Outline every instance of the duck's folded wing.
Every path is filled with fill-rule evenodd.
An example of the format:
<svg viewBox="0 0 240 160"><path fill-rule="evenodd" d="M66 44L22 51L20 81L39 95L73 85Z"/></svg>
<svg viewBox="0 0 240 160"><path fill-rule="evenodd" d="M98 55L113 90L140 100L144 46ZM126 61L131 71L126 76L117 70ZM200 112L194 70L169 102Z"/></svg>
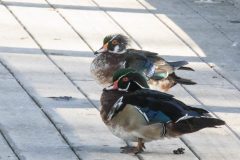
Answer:
<svg viewBox="0 0 240 160"><path fill-rule="evenodd" d="M176 121L182 117L187 116L185 115L194 116L201 116L201 112L203 113L208 112L205 110L192 107L186 105L182 102L173 98L173 95L168 94L157 91L145 89L143 89L137 91L133 93L130 93L124 96L123 97L122 102L125 104L129 104L134 105L140 108L148 108L156 111L160 111L167 115L172 121Z"/></svg>
<svg viewBox="0 0 240 160"><path fill-rule="evenodd" d="M168 74L172 73L174 68L168 64L165 60L158 55L158 53L151 52L140 50L129 49L128 52L126 59L125 67L128 68L132 68L139 71L140 72L144 72L148 78L149 77L150 77L154 79L159 80L167 77L168 75Z"/></svg>
<svg viewBox="0 0 240 160"><path fill-rule="evenodd" d="M145 89L141 89L143 90L139 90L133 93L129 93L129 94L123 96L122 102L125 104L130 104L136 106L140 108L148 108L156 111L160 111L167 115L168 116L174 121L178 119L184 115L184 111L181 106L176 103L172 95L151 90Z"/></svg>

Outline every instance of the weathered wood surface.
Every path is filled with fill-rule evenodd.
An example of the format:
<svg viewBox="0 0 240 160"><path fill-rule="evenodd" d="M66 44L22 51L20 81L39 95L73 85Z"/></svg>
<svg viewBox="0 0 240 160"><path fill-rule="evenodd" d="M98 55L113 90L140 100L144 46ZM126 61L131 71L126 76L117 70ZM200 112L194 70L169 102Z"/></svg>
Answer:
<svg viewBox="0 0 240 160"><path fill-rule="evenodd" d="M239 37L238 24L234 23L229 24L228 21L239 17L238 3L234 6L227 1L218 1L211 3L200 3L193 1L188 1L126 0L91 0L81 1L73 0L69 1L59 0L37 0L11 1L5 0L0 7L0 45L1 70L10 80L1 79L1 85L4 89L0 95L1 102L0 115L0 129L8 142L0 136L0 142L4 144L0 149L4 154L0 155L0 159L10 155L10 159L41 159L45 156L50 159L161 159L239 159L240 139L240 126L239 113L240 109L239 76ZM98 111L99 105L99 98L102 88L92 78L89 72L89 67L93 57L93 51L98 49L102 44L103 37L112 33L122 33L129 36L132 40L132 47L145 49L157 52L167 59L172 60L187 59L196 71L188 73L177 72L181 76L190 77L199 83L194 86L177 86L169 92L178 98L191 105L208 109L216 116L223 119L227 122L227 126L215 129L206 129L194 134L184 136L182 139L175 139L152 142L146 145L147 151L139 156L126 155L119 153L119 147L126 144L111 134L101 121ZM172 150L182 146L187 149L186 154L178 156L172 154ZM15 97L13 102L5 94ZM15 107L20 104L25 107ZM215 8L211 11L210 6ZM227 11L222 14L221 10Z"/></svg>

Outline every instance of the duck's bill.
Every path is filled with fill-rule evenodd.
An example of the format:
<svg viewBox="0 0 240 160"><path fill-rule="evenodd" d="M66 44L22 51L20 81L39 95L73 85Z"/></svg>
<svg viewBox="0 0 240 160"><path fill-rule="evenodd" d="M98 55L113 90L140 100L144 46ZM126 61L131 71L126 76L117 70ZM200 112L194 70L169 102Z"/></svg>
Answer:
<svg viewBox="0 0 240 160"><path fill-rule="evenodd" d="M102 48L94 52L94 56L95 55L102 53L107 52L107 49L106 49L102 47Z"/></svg>
<svg viewBox="0 0 240 160"><path fill-rule="evenodd" d="M104 53L108 51L108 43L107 43L102 46L104 47L102 47L98 50L93 53L96 55L102 53Z"/></svg>
<svg viewBox="0 0 240 160"><path fill-rule="evenodd" d="M104 89L109 90L117 90L118 88L118 83L117 85L118 81L115 81L114 83Z"/></svg>

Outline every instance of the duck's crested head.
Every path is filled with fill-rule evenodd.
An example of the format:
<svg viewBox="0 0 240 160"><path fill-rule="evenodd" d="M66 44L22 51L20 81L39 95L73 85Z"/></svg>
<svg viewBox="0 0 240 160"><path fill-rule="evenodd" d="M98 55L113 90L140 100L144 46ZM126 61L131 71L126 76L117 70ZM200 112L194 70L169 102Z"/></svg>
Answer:
<svg viewBox="0 0 240 160"><path fill-rule="evenodd" d="M109 35L105 37L103 41L103 45L99 50L95 52L95 54L104 53L110 53L121 54L126 52L126 49L129 43L129 39L125 36L121 34L111 34L113 35Z"/></svg>
<svg viewBox="0 0 240 160"><path fill-rule="evenodd" d="M128 68L124 69L120 69L113 74L113 83L110 88L113 89L117 89L115 90L130 92L135 91L139 89L149 88L147 81L145 77L135 70L133 69Z"/></svg>

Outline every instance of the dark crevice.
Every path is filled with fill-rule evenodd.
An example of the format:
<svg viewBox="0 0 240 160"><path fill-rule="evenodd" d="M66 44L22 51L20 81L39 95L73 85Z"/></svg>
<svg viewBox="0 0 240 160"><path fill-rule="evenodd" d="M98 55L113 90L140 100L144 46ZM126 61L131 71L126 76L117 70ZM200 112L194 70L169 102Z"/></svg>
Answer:
<svg viewBox="0 0 240 160"><path fill-rule="evenodd" d="M22 160L24 159L20 158L21 157L17 152L14 146L11 142L11 141L6 135L2 129L1 127L0 132L0 134L3 138L7 144L10 149L16 157L18 160Z"/></svg>

